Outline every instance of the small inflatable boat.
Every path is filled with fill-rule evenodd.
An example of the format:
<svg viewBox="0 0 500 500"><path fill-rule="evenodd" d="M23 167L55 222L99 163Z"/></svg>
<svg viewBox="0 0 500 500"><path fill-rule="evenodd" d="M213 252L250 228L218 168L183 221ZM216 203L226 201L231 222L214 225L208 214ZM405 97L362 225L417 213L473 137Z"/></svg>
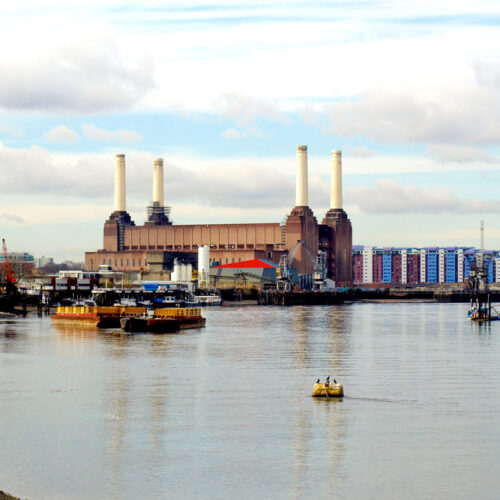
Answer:
<svg viewBox="0 0 500 500"><path fill-rule="evenodd" d="M316 383L313 387L312 396L315 397L331 398L329 397L336 398L343 397L344 393L343 392L343 388L342 384L336 384Z"/></svg>

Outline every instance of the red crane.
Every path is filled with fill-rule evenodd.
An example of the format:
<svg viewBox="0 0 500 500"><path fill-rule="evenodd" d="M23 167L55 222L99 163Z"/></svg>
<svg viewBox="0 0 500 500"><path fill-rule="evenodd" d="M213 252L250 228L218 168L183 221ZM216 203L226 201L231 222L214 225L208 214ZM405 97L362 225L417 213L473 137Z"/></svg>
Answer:
<svg viewBox="0 0 500 500"><path fill-rule="evenodd" d="M11 271L9 263L6 244L5 239L2 239L3 246L4 262L4 263L6 278L7 283L11 284L15 284L17 280L16 279L13 272Z"/></svg>

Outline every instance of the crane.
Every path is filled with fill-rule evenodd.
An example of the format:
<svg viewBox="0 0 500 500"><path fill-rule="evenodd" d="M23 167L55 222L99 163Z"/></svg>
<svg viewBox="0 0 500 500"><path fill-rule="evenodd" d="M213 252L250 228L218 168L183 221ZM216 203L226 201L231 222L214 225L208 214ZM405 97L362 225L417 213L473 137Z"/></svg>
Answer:
<svg viewBox="0 0 500 500"><path fill-rule="evenodd" d="M481 220L480 229L480 253L472 256L470 260L470 276L466 285L470 292L471 297L470 302L469 318L477 320L488 321L492 319L492 313L491 299L488 282L488 269L490 262L491 256L486 257L484 249L484 224Z"/></svg>
<svg viewBox="0 0 500 500"><path fill-rule="evenodd" d="M278 291L289 291L291 287L291 265L298 250L301 246L305 246L305 242L299 240L291 250L287 253L283 253L280 259L276 272L277 281L276 285Z"/></svg>
<svg viewBox="0 0 500 500"><path fill-rule="evenodd" d="M11 271L9 262L8 257L7 249L5 239L2 239L3 248L4 260L4 264L7 284L12 285L14 285L17 281L15 277L13 272Z"/></svg>
<svg viewBox="0 0 500 500"><path fill-rule="evenodd" d="M319 250L316 259L312 254L307 247L305 247L306 253L313 265L314 272L313 279L313 285L315 289L322 290L325 285L325 281L327 277L326 262L326 252Z"/></svg>

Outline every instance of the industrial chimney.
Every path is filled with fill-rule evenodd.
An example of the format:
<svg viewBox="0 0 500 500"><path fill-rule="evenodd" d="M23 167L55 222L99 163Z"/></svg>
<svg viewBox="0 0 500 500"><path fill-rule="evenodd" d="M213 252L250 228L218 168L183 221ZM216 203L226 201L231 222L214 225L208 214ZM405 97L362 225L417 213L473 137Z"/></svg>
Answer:
<svg viewBox="0 0 500 500"><path fill-rule="evenodd" d="M297 168L296 191L296 206L308 206L308 175L307 152L307 146L303 145L299 145L297 148Z"/></svg>
<svg viewBox="0 0 500 500"><path fill-rule="evenodd" d="M331 179L330 202L330 208L339 210L343 209L342 188L342 165L341 150L333 150L331 154L332 154L332 170Z"/></svg>
<svg viewBox="0 0 500 500"><path fill-rule="evenodd" d="M170 207L164 207L164 177L163 158L158 158L154 160L153 175L153 193L151 205L147 207L148 216L145 225L171 225L172 223L169 219L170 211Z"/></svg>
<svg viewBox="0 0 500 500"><path fill-rule="evenodd" d="M337 150L331 151L332 161L332 165L330 199L330 208L326 214L322 222L322 232L323 246L322 250L326 253L327 273L328 278L335 280L336 286L347 287L352 286L352 228L351 223L343 207L342 184L342 164L341 151Z"/></svg>
<svg viewBox="0 0 500 500"><path fill-rule="evenodd" d="M158 158L154 160L153 179L153 196L152 201L154 206L164 207L164 179L163 158Z"/></svg>
<svg viewBox="0 0 500 500"><path fill-rule="evenodd" d="M114 212L126 212L126 184L125 161L125 154L116 154L115 177L115 197Z"/></svg>

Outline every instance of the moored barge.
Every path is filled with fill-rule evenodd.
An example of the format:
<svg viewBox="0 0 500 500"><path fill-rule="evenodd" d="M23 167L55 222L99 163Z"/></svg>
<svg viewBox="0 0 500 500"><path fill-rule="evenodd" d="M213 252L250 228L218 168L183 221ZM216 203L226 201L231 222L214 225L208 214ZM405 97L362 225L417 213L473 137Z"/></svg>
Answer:
<svg viewBox="0 0 500 500"><path fill-rule="evenodd" d="M118 328L122 327L127 331L148 331L162 333L191 328L199 328L205 326L206 319L202 317L200 308L160 308L150 312L144 307L122 307L118 306L106 307L92 306L88 307L78 306L58 306L56 314L51 316L52 323L78 326L85 326L101 328ZM121 320L133 319L133 322L124 321L122 326Z"/></svg>

